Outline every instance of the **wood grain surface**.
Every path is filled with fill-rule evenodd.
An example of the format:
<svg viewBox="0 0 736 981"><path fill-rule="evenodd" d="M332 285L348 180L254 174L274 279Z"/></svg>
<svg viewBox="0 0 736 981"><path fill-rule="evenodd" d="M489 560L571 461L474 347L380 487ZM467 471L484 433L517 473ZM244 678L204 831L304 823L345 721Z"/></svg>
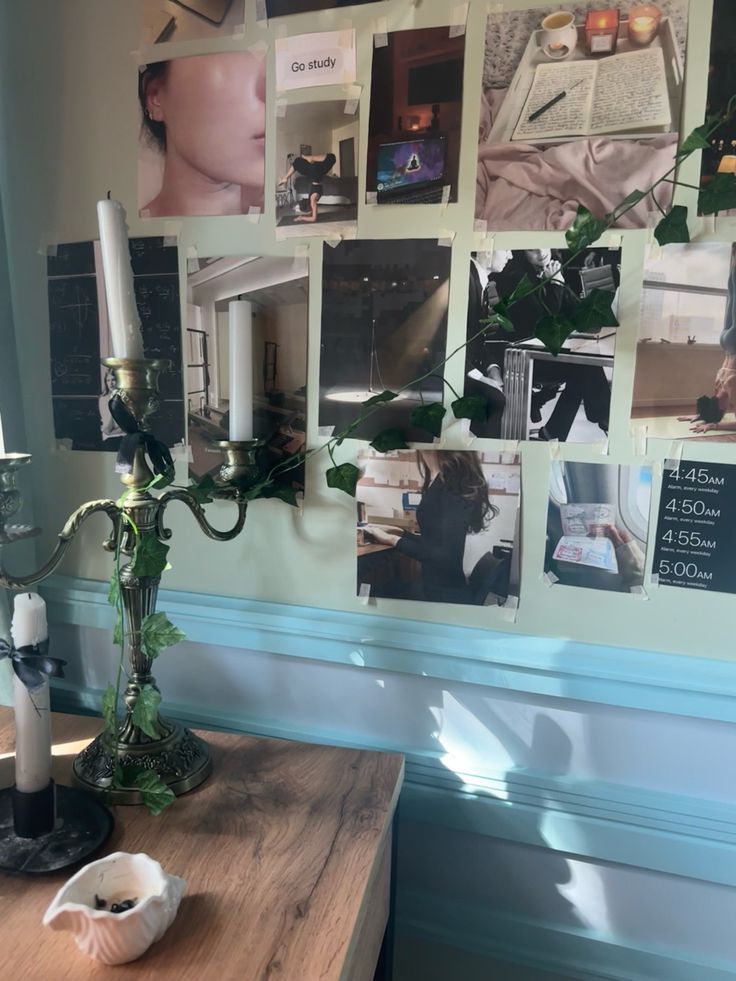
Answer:
<svg viewBox="0 0 736 981"><path fill-rule="evenodd" d="M3 977L28 981L63 981L84 978L269 981L363 981L372 977L387 916L391 821L403 776L402 756L237 735L201 732L213 751L213 777L154 819L141 807L114 807L116 827L103 851L146 852L189 883L177 919L164 937L136 962L114 968L98 964L81 954L69 933L56 933L41 926L43 912L68 874L33 879L0 874L0 953ZM54 715L54 779L68 784L72 758L100 728L99 719ZM14 728L11 710L0 708L0 787L13 783Z"/></svg>

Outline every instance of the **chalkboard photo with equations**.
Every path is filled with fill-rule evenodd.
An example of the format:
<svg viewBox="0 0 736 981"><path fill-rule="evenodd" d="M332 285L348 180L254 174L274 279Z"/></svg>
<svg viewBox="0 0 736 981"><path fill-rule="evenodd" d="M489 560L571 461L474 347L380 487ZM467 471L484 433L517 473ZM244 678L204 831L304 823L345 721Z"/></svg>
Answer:
<svg viewBox="0 0 736 981"><path fill-rule="evenodd" d="M55 438L71 442L71 449L116 451L122 434L110 415L108 407L112 378L100 363L100 359L111 355L102 266L98 243L90 241L57 245L47 259L52 398ZM183 389L180 300L177 245L169 245L160 237L131 238L129 243L137 303L146 357L168 359L172 366L159 379L160 407L149 421L149 429L170 447L183 442L185 437L185 407Z"/></svg>
<svg viewBox="0 0 736 981"><path fill-rule="evenodd" d="M658 577L658 584L726 593L736 593L736 566L733 559L736 549L736 465L697 463L690 461L666 461L664 468L655 551L652 574Z"/></svg>

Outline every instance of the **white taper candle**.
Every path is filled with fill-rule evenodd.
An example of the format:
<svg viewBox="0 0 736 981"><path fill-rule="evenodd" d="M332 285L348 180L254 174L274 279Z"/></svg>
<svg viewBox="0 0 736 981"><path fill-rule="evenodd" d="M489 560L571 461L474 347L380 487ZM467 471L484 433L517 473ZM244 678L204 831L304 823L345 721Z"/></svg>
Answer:
<svg viewBox="0 0 736 981"><path fill-rule="evenodd" d="M229 440L234 441L244 441L253 439L253 349L252 306L250 302L237 300L229 302Z"/></svg>
<svg viewBox="0 0 736 981"><path fill-rule="evenodd" d="M127 233L126 214L120 202L110 199L97 202L98 221L112 349L114 357L123 358L143 359L144 354L140 323L135 296Z"/></svg>
<svg viewBox="0 0 736 981"><path fill-rule="evenodd" d="M16 760L15 783L18 790L27 793L37 792L46 788L51 778L51 731L49 683L46 679L41 686L29 692L21 681L13 675L16 736ZM15 597L11 632L15 648L34 645L46 640L48 636L46 609L43 599L37 593L22 593Z"/></svg>

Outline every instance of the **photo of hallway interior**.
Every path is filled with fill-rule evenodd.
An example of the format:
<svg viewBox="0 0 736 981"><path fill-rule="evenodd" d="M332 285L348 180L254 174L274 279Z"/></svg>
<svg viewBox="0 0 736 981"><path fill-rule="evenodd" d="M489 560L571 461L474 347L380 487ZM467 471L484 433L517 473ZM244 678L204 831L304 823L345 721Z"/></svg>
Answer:
<svg viewBox="0 0 736 981"><path fill-rule="evenodd" d="M230 370L229 301L241 298L251 304L252 332L253 437L265 441L264 462L272 464L304 447L306 422L306 376L308 284L306 259L287 257L229 256L197 259L199 268L187 276L186 368L188 415L188 441L191 452L190 475L197 480L207 473L216 473L223 457L210 451L217 441L228 439ZM289 471L287 482L296 489L303 487L303 467Z"/></svg>

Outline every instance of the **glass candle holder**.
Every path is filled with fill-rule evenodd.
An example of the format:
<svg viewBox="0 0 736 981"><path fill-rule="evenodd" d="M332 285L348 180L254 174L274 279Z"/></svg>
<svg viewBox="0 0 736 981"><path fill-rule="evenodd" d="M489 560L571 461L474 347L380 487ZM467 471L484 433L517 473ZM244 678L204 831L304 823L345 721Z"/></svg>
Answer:
<svg viewBox="0 0 736 981"><path fill-rule="evenodd" d="M605 55L615 53L618 40L620 20L619 10L615 9L591 10L586 15L585 27L586 41L589 52L593 55Z"/></svg>
<svg viewBox="0 0 736 981"><path fill-rule="evenodd" d="M634 44L645 46L650 44L658 33L662 16L661 10L654 4L648 3L634 6L630 9L628 17L628 32L629 40Z"/></svg>

